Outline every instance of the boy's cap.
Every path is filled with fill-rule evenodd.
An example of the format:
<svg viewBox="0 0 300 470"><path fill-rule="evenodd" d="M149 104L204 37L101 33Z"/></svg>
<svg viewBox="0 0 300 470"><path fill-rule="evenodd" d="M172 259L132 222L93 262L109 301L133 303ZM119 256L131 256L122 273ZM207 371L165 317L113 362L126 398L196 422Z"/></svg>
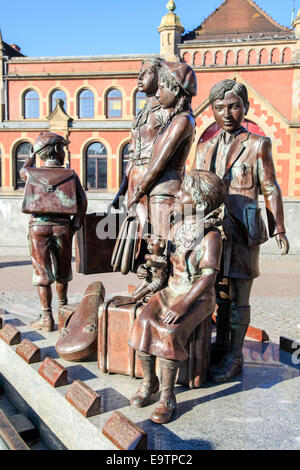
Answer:
<svg viewBox="0 0 300 470"><path fill-rule="evenodd" d="M65 145L69 142L59 135L51 132L43 132L45 133L40 133L40 134L36 140L33 145L33 150L36 154L40 152L47 147L52 146L54 146L58 144Z"/></svg>
<svg viewBox="0 0 300 470"><path fill-rule="evenodd" d="M163 61L161 65L163 69L164 67L170 73L178 84L188 95L192 96L196 96L197 92L197 79L195 74L192 68L183 62L181 63Z"/></svg>

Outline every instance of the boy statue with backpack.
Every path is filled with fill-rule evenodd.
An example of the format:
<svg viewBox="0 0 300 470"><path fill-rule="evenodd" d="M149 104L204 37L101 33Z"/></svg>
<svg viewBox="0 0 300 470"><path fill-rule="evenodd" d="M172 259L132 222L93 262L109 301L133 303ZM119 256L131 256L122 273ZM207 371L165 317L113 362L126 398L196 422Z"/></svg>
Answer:
<svg viewBox="0 0 300 470"><path fill-rule="evenodd" d="M68 303L67 295L68 283L72 278L71 262L72 258L72 241L74 233L81 227L87 207L87 199L83 188L77 175L74 170L63 168L65 155L64 146L69 143L61 136L48 131L39 135L33 146L33 153L26 160L20 172L20 176L26 183L22 208L22 212L30 214L28 238L33 269L32 284L37 286L41 305L41 311L38 318L29 324L32 328L48 332L54 330L54 319L52 313L52 291L51 284L55 281L60 307ZM35 168L36 153L44 163L40 168Z"/></svg>

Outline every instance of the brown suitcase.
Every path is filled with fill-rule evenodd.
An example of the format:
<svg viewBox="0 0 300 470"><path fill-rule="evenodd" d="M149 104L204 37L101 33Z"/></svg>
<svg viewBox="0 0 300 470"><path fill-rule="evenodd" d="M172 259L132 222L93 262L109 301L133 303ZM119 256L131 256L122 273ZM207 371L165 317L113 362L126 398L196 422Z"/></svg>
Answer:
<svg viewBox="0 0 300 470"><path fill-rule="evenodd" d="M128 344L129 335L135 318L137 309L142 304L134 304L123 306L116 308L112 303L110 299L99 308L98 317L98 365L99 369L106 373L111 372L127 375L131 377L142 377L142 371L134 350Z"/></svg>
<svg viewBox="0 0 300 470"><path fill-rule="evenodd" d="M76 232L75 243L76 271L85 274L94 274L108 272L114 272L110 261L119 229L126 215L125 213L112 213L109 209L108 213L90 213L85 215L83 223L80 229ZM101 239L97 236L97 225L102 222L107 222L111 228L111 232L109 237Z"/></svg>
<svg viewBox="0 0 300 470"><path fill-rule="evenodd" d="M98 314L98 368L104 372L111 372L134 377L143 377L141 366L134 350L128 345L128 341L132 325L135 318L139 313L141 304L124 306L116 308L109 300L100 307ZM200 325L199 325L189 338L187 348L189 352L189 356L187 360L182 362L178 374L177 383L193 388L199 388L205 381L210 359L210 351L212 324L211 315Z"/></svg>
<svg viewBox="0 0 300 470"><path fill-rule="evenodd" d="M78 212L76 190L76 174L74 170L62 168L27 168L28 175L25 187L22 208L22 212L32 214L53 214L74 215Z"/></svg>
<svg viewBox="0 0 300 470"><path fill-rule="evenodd" d="M206 379L207 372L210 362L211 339L212 329L212 318L211 314L207 319L202 322L193 332L189 338L187 348L189 355L186 361L182 362L178 373L177 383L185 385L192 389L195 388L200 388Z"/></svg>

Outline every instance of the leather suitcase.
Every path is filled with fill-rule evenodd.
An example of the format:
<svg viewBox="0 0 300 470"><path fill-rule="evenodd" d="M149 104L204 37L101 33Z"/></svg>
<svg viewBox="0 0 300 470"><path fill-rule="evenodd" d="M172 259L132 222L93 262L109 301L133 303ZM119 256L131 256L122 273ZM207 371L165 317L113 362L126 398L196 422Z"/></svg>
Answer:
<svg viewBox="0 0 300 470"><path fill-rule="evenodd" d="M76 271L85 274L94 274L108 272L114 272L111 263L111 257L120 226L127 214L121 213L111 213L109 209L108 213L90 213L85 215L83 223L80 229L76 232L75 243ZM107 230L106 221L111 230L108 238L100 239L97 235L97 227L102 220L105 226L104 229Z"/></svg>
<svg viewBox="0 0 300 470"><path fill-rule="evenodd" d="M210 315L207 319L202 322L192 333L188 341L187 349L189 353L189 357L185 361L181 363L177 380L177 383L185 385L192 389L195 388L200 388L205 381L206 380L207 372L210 362L211 339L212 329L212 316Z"/></svg>
<svg viewBox="0 0 300 470"><path fill-rule="evenodd" d="M132 325L135 318L139 313L141 304L124 306L116 308L109 300L100 307L98 314L98 367L103 373L111 372L129 376L133 378L143 376L140 364L135 351L128 345L128 341ZM199 325L189 338L187 347L189 352L189 356L187 360L182 362L178 374L177 383L193 388L200 388L205 381L210 359L210 353L212 322L210 315L201 325ZM159 361L156 362L158 367Z"/></svg>
<svg viewBox="0 0 300 470"><path fill-rule="evenodd" d="M103 373L112 372L132 377L142 377L142 371L134 350L128 345L128 341L130 333L138 308L141 304L134 304L123 306L116 308L110 300L102 305L99 309L98 316L98 367Z"/></svg>

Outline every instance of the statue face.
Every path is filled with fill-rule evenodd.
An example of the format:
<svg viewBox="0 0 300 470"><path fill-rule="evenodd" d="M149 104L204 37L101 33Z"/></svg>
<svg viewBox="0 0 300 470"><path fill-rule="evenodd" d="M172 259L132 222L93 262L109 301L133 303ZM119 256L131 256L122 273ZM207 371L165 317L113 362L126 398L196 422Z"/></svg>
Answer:
<svg viewBox="0 0 300 470"><path fill-rule="evenodd" d="M156 95L161 106L166 109L175 107L177 102L177 96L178 92L169 90L163 80L159 80L157 93ZM179 92L179 88L178 86L178 90Z"/></svg>
<svg viewBox="0 0 300 470"><path fill-rule="evenodd" d="M151 94L156 92L158 85L158 76L157 69L152 65L148 62L145 62L141 67L138 78L138 91L143 92L147 94Z"/></svg>
<svg viewBox="0 0 300 470"><path fill-rule="evenodd" d="M174 212L179 213L186 215L190 215L196 212L196 205L193 200L191 195L187 189L182 185L178 193L175 194L174 206Z"/></svg>
<svg viewBox="0 0 300 470"><path fill-rule="evenodd" d="M214 117L218 125L223 129L228 132L233 132L239 129L244 119L244 117L248 110L248 105L246 108L242 99L232 91L230 91L225 94L225 96L223 100L218 99L213 102L212 107Z"/></svg>

